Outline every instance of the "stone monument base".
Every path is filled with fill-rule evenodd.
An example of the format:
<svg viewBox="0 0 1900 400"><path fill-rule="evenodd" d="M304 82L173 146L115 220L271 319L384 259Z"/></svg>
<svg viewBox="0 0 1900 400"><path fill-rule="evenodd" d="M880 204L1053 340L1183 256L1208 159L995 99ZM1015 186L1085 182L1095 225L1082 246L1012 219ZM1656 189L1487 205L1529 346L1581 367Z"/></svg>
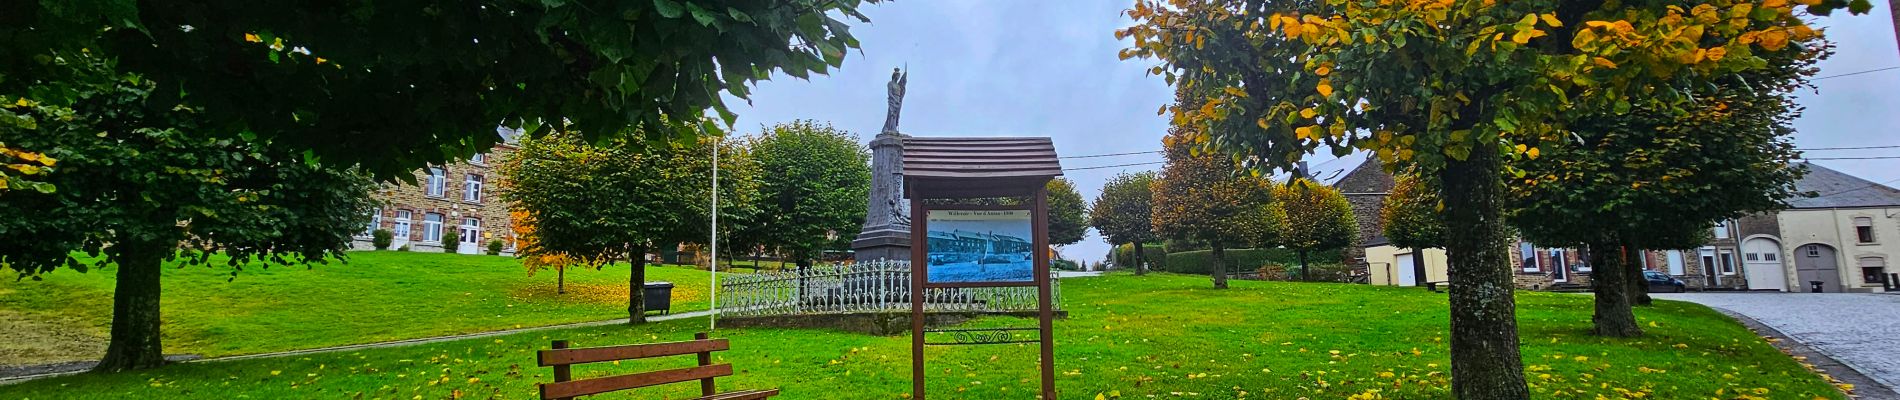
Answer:
<svg viewBox="0 0 1900 400"><path fill-rule="evenodd" d="M877 260L892 260L909 261L911 254L910 232L893 229L881 229L879 230L868 230L859 235L853 242L854 259L862 261Z"/></svg>

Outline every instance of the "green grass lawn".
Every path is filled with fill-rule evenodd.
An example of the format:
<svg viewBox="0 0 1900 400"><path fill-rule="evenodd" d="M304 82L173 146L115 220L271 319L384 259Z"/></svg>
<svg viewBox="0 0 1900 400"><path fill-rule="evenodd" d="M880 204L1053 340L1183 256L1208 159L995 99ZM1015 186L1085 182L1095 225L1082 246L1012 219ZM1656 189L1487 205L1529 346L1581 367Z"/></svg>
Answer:
<svg viewBox="0 0 1900 400"><path fill-rule="evenodd" d="M1449 398L1445 296L1418 289L1335 284L1234 281L1232 290L1212 291L1205 277L1160 274L1143 277L1117 274L1108 277L1067 279L1062 284L1070 319L1055 322L1057 385L1064 398L1187 398L1332 399L1372 393L1381 398ZM704 318L627 327L615 326L533 332L502 337L292 358L182 364L150 371L65 377L0 387L0 398L42 399L63 398L361 398L366 399L535 398L535 383L550 381L550 369L536 367L534 353L554 339L572 339L579 347L680 340L707 327ZM1650 336L1637 339L1602 339L1589 336L1590 297L1570 294L1522 293L1518 296L1525 365L1535 397L1557 399L1628 398L1769 398L1778 399L1845 398L1829 384L1728 318L1699 305L1665 301L1636 312ZM733 349L718 358L734 364L740 375L719 381L723 388L781 387L787 399L897 399L910 392L909 338L872 336L827 330L733 329L714 333L732 340ZM933 398L1033 398L1037 388L1034 346L1000 345L927 348L929 395ZM691 383L638 390L601 398L692 398L698 386ZM650 361L577 367L577 377L660 367ZM980 325L1029 325L1029 320L994 318L971 322ZM684 366L692 357L674 357L663 364Z"/></svg>
<svg viewBox="0 0 1900 400"><path fill-rule="evenodd" d="M530 278L517 259L498 256L383 251L351 253L348 264L249 266L233 277L219 258L210 266L176 266L164 270L162 308L165 351L220 356L322 347L626 317L628 269L624 263L600 270L576 269L567 272L567 295L555 294L556 273L544 270ZM114 267L81 273L66 268L44 276L42 281L20 280L9 270L0 273L0 366L94 359L103 353L111 316ZM707 272L680 268L651 267L648 280L674 282L673 312L707 309Z"/></svg>

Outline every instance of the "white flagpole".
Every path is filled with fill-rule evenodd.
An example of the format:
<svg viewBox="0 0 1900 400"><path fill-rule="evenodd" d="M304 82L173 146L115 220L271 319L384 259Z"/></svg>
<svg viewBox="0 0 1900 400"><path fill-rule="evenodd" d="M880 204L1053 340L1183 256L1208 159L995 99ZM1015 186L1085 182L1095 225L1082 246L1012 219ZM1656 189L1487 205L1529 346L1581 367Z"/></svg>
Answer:
<svg viewBox="0 0 1900 400"><path fill-rule="evenodd" d="M719 167L718 163L720 146L720 138L714 138L712 149L713 155L711 207L712 211L711 224L711 254L709 266L709 274L711 275L710 300L709 331L716 330L716 321L718 313L717 293L719 288L717 272L718 222L718 177Z"/></svg>

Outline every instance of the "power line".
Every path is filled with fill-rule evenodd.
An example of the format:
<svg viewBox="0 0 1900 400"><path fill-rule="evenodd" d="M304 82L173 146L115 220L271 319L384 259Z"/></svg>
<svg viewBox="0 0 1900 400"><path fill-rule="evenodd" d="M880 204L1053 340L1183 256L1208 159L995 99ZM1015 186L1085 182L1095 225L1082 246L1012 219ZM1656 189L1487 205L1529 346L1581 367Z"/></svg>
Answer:
<svg viewBox="0 0 1900 400"><path fill-rule="evenodd" d="M1098 166L1086 167L1070 168L1064 168L1063 171L1070 171L1085 170L1111 168L1147 165L1162 164L1166 161L1156 161L1154 162L1148 162Z"/></svg>
<svg viewBox="0 0 1900 400"><path fill-rule="evenodd" d="M1803 160L1863 160L1890 159L1900 159L1900 156L1871 156L1869 157L1830 157L1808 158L1804 158Z"/></svg>
<svg viewBox="0 0 1900 400"><path fill-rule="evenodd" d="M1891 66L1887 67L1869 70L1847 73L1815 78L1811 80L1819 80L1843 77L1884 71L1898 69L1900 69L1900 66Z"/></svg>
<svg viewBox="0 0 1900 400"><path fill-rule="evenodd" d="M1818 148L1796 149L1803 151L1813 151L1836 150L1851 150L1874 149L1900 148L1900 145L1889 145L1887 146L1871 146L1849 147L1834 147Z"/></svg>
<svg viewBox="0 0 1900 400"><path fill-rule="evenodd" d="M1868 185L1851 189L1837 191L1825 194L1821 194L1810 198L1818 198L1836 195L1871 188L1878 186L1881 186L1897 182L1900 182L1900 178L1887 181Z"/></svg>
<svg viewBox="0 0 1900 400"><path fill-rule="evenodd" d="M1115 153L1109 154L1098 154L1074 156L1066 156L1058 157L1061 159L1068 159L1091 158L1117 156L1149 154L1158 154L1163 152L1161 151L1143 151L1141 152Z"/></svg>

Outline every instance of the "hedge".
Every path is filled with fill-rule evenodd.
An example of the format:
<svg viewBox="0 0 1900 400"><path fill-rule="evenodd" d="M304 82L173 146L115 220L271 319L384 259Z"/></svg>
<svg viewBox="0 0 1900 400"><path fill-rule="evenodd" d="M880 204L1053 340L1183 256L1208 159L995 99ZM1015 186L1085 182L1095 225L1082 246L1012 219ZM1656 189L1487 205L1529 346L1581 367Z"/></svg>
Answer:
<svg viewBox="0 0 1900 400"><path fill-rule="evenodd" d="M1282 266L1290 270L1297 270L1299 264L1297 252L1283 248L1272 248L1268 249L1229 249L1225 251L1225 257L1228 261L1227 271L1254 270L1271 263ZM1167 254L1162 271L1191 274L1206 274L1212 271L1212 257L1211 250L1199 250ZM1326 264L1341 264L1342 255L1340 251L1309 251L1308 258L1309 265Z"/></svg>
<svg viewBox="0 0 1900 400"><path fill-rule="evenodd" d="M1142 257L1148 261L1147 265L1152 269L1164 270L1167 254L1163 245L1151 243L1144 245ZM1133 244L1123 244L1114 247L1112 251L1114 263L1117 269L1133 270Z"/></svg>

